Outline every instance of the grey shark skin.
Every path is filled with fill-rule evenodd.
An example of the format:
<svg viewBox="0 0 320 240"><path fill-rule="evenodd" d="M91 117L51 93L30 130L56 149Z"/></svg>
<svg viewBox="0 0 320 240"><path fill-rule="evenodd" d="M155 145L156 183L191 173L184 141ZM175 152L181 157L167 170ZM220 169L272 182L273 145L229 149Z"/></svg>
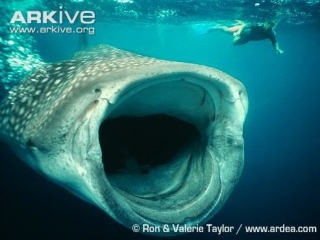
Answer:
<svg viewBox="0 0 320 240"><path fill-rule="evenodd" d="M100 208L129 229L135 224L148 224L159 227L160 232L149 234L164 235L176 235L172 226L176 224L191 226L205 223L223 206L239 179L242 171L244 158L243 125L247 113L248 103L246 90L240 82L219 70L194 64L165 61L139 55L105 45L99 45L78 53L70 60L47 65L33 73L21 82L0 104L0 136L22 160L39 173L86 201ZM169 161L153 165L148 163L138 164L134 156L124 154L124 165L113 172L104 171L103 148L108 149L108 144L101 147L99 138L105 133L99 128L104 121L126 117L139 118L157 115L164 115L173 117L194 126L198 133L197 137L181 146ZM169 232L162 232L164 224L168 224ZM147 172L139 171L147 167ZM161 154L154 151L154 156ZM122 152L127 152L119 146Z"/></svg>

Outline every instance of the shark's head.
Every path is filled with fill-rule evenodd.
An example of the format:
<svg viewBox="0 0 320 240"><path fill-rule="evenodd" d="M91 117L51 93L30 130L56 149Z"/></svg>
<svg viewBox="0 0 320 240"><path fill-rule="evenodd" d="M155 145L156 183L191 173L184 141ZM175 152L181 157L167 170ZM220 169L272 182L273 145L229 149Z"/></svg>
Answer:
<svg viewBox="0 0 320 240"><path fill-rule="evenodd" d="M45 66L27 77L21 84L11 91L6 99L0 104L0 126L1 136L23 160L35 170L76 195L100 208L125 226L130 227L134 224L150 224L161 228L165 224L177 224L190 226L204 223L216 213L223 205L238 181L243 167L243 127L248 105L246 90L240 82L219 70L199 65L159 60L134 54L108 46L98 46L78 53L73 59Z"/></svg>

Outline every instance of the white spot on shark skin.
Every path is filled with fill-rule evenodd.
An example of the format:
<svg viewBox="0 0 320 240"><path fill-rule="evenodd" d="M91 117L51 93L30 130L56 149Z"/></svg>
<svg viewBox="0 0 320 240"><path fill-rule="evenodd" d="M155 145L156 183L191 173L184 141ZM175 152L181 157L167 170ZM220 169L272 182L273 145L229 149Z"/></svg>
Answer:
<svg viewBox="0 0 320 240"><path fill-rule="evenodd" d="M45 83L50 79L48 78L43 78L41 81L41 83Z"/></svg>
<svg viewBox="0 0 320 240"><path fill-rule="evenodd" d="M26 117L29 121L33 116L30 112Z"/></svg>
<svg viewBox="0 0 320 240"><path fill-rule="evenodd" d="M86 81L88 78L89 77L84 77L83 76L82 81Z"/></svg>
<svg viewBox="0 0 320 240"><path fill-rule="evenodd" d="M33 99L32 98L28 98L28 100L26 104L27 106L31 106L33 101Z"/></svg>
<svg viewBox="0 0 320 240"><path fill-rule="evenodd" d="M53 106L53 108L55 108L61 103L59 102L57 100Z"/></svg>
<svg viewBox="0 0 320 240"><path fill-rule="evenodd" d="M74 84L74 88L78 88L80 86L80 82L77 82Z"/></svg>
<svg viewBox="0 0 320 240"><path fill-rule="evenodd" d="M18 114L21 115L23 115L25 111L26 110L22 107L21 107Z"/></svg>
<svg viewBox="0 0 320 240"><path fill-rule="evenodd" d="M62 79L59 79L55 80L54 84L57 85L62 81Z"/></svg>
<svg viewBox="0 0 320 240"><path fill-rule="evenodd" d="M37 106L38 102L39 101L35 100L32 102L32 106L34 107Z"/></svg>
<svg viewBox="0 0 320 240"><path fill-rule="evenodd" d="M15 123L15 117L11 116L10 118L10 122L13 126Z"/></svg>
<svg viewBox="0 0 320 240"><path fill-rule="evenodd" d="M14 126L14 131L17 131L18 130L20 126L17 124Z"/></svg>
<svg viewBox="0 0 320 240"><path fill-rule="evenodd" d="M26 96L24 96L20 99L21 103L25 103L28 99L28 97Z"/></svg>
<svg viewBox="0 0 320 240"><path fill-rule="evenodd" d="M65 99L67 95L67 93L65 93L61 96L61 100Z"/></svg>
<svg viewBox="0 0 320 240"><path fill-rule="evenodd" d="M2 121L2 125L5 125L3 126L7 125L7 124L9 120L8 116L7 118L6 116Z"/></svg>

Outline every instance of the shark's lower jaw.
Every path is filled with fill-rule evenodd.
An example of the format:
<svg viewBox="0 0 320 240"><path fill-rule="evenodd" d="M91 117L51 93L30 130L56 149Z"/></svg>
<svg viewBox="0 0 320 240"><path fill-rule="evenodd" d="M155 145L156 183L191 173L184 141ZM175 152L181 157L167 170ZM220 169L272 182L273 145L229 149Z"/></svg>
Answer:
<svg viewBox="0 0 320 240"><path fill-rule="evenodd" d="M148 224L162 228L167 223L171 229L176 224L191 226L204 223L221 208L241 174L243 157L242 126L235 130L234 136L230 135L235 127L226 122L227 116L221 110L225 100L222 91L217 85L200 78L187 75L176 75L144 81L126 88L109 107L104 120L100 125L99 136L105 174L107 182L120 204L126 205L127 210L132 212L124 218L117 214L124 209L111 209L115 218L120 222L129 227L135 224ZM237 157L233 159L228 159L229 151L236 151ZM218 149L222 144L225 149ZM227 141L222 137L226 134Z"/></svg>

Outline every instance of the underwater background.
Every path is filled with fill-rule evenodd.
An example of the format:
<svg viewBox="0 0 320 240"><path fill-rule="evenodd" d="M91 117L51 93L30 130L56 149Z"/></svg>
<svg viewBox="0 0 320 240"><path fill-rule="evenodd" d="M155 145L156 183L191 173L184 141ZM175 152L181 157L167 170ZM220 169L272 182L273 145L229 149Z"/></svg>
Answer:
<svg viewBox="0 0 320 240"><path fill-rule="evenodd" d="M90 10L96 12L95 34L87 35L89 45L106 44L141 54L163 59L195 63L210 66L224 71L238 79L246 86L249 98L249 110L244 128L245 152L245 165L240 181L224 206L209 222L218 227L223 224L237 228L241 224L249 226L315 226L320 231L320 30L320 1L277 1L265 0L247 1L153 0L71 1L39 1L2 1L1 5L0 36L1 98L5 97L10 89L41 64L70 58L79 48L79 34L15 34L8 32L8 26L14 10L57 10L61 6L68 10ZM6 147L1 145L0 150L0 239L113 239L112 236L134 239L151 239L152 237L135 233L121 226L105 213L81 200L36 173L27 166ZM245 45L234 47L230 36L219 32L200 35L193 30L197 27L234 24L236 19L252 22L260 22L266 20L275 20L279 21L276 31L280 48L285 51L283 55L276 54L269 41L251 42ZM320 233L247 233L240 231L239 235L224 233L220 235L212 233L193 233L176 237L176 239L281 239L319 239Z"/></svg>

